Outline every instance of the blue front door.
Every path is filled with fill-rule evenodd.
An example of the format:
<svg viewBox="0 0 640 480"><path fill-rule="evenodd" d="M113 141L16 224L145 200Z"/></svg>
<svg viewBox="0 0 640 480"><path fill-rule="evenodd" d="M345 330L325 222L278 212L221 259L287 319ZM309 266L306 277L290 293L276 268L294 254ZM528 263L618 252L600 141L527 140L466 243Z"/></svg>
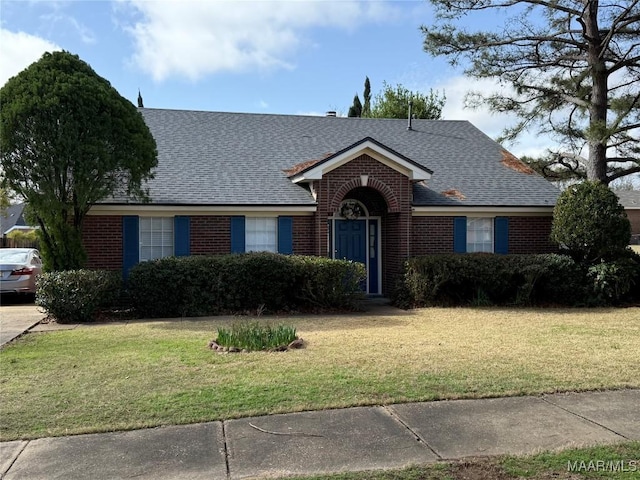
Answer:
<svg viewBox="0 0 640 480"><path fill-rule="evenodd" d="M362 263L367 267L367 220L336 220L335 225L335 244L336 248L335 253L335 258L340 259L345 259ZM367 281L362 282L362 288L366 293L367 289ZM368 270L366 275L369 276Z"/></svg>
<svg viewBox="0 0 640 480"><path fill-rule="evenodd" d="M360 262L366 265L367 246L366 227L366 220L336 220L336 259L345 259Z"/></svg>

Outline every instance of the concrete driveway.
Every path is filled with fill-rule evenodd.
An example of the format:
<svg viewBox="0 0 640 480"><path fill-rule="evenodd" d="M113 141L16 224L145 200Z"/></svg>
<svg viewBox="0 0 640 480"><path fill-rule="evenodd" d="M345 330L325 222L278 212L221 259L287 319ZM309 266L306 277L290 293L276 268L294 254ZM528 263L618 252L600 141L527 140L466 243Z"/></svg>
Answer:
<svg viewBox="0 0 640 480"><path fill-rule="evenodd" d="M45 317L40 308L33 304L21 304L17 303L13 304L5 304L3 301L0 305L0 347L11 341L22 334L41 321ZM0 298L1 302L5 298Z"/></svg>

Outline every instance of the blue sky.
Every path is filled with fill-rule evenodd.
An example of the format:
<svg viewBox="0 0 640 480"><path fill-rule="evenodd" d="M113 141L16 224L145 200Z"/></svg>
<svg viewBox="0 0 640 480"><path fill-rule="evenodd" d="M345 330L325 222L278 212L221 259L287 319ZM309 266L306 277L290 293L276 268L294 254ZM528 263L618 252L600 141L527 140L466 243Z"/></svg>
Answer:
<svg viewBox="0 0 640 480"><path fill-rule="evenodd" d="M493 88L491 82L477 83L465 78L442 59L434 59L422 50L422 37L419 27L434 20L428 1L411 0L407 1L294 0L280 1L164 1L142 0L92 1L0 0L0 85L39 58L46 51L64 49L78 55L111 83L121 94L135 103L140 88L145 107L265 113L322 115L330 109L345 115L355 93L362 94L365 75L370 77L374 96L381 88L383 80L393 85L400 83L414 91L428 92L431 88L445 93L447 100L443 116L447 119L468 119L493 138L513 120L505 116L494 116L485 111L470 111L463 108L463 96L467 90ZM531 135L508 147L517 155L541 153L546 146L543 140ZM487 21L477 18L469 21Z"/></svg>

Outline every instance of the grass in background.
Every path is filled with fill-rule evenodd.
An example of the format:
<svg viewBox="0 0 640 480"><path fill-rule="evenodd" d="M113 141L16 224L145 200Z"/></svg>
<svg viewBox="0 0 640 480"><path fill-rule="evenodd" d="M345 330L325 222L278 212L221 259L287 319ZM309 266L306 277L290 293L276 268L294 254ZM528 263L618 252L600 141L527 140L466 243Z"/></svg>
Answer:
<svg viewBox="0 0 640 480"><path fill-rule="evenodd" d="M218 354L206 347L219 327L229 328L235 319L217 317L205 319L141 322L125 325L98 325L51 333L29 334L0 350L2 377L0 384L0 439L5 440L138 428L171 424L181 424L273 413L426 400L533 394L559 391L640 387L640 308L614 309L565 309L431 308L385 316L356 315L289 317L285 320L305 339L306 349L277 353Z"/></svg>

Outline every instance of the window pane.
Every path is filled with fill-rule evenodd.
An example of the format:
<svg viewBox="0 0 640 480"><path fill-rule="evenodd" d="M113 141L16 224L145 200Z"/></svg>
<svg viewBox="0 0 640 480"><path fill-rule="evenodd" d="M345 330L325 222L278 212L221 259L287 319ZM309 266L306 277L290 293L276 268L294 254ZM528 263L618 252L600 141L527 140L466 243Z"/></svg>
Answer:
<svg viewBox="0 0 640 480"><path fill-rule="evenodd" d="M467 218L467 252L493 252L493 218Z"/></svg>
<svg viewBox="0 0 640 480"><path fill-rule="evenodd" d="M140 228L140 261L155 259L173 255L173 217L141 217L139 222Z"/></svg>
<svg viewBox="0 0 640 480"><path fill-rule="evenodd" d="M153 242L151 242L152 236L150 231L141 231L140 234L140 243L143 245L149 245Z"/></svg>
<svg viewBox="0 0 640 480"><path fill-rule="evenodd" d="M161 242L163 246L172 246L173 244L173 232L162 231L162 236L162 242Z"/></svg>
<svg viewBox="0 0 640 480"><path fill-rule="evenodd" d="M140 261L144 261L151 260L151 247L141 247L140 250Z"/></svg>
<svg viewBox="0 0 640 480"><path fill-rule="evenodd" d="M245 251L262 251L277 252L277 244L276 240L277 236L277 225L276 218L248 217L245 220Z"/></svg>
<svg viewBox="0 0 640 480"><path fill-rule="evenodd" d="M140 230L143 231L150 231L151 229L151 218L145 217L143 217L139 219Z"/></svg>

